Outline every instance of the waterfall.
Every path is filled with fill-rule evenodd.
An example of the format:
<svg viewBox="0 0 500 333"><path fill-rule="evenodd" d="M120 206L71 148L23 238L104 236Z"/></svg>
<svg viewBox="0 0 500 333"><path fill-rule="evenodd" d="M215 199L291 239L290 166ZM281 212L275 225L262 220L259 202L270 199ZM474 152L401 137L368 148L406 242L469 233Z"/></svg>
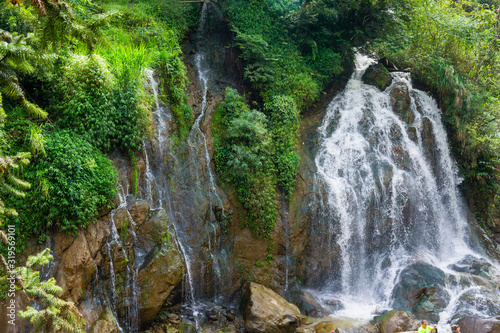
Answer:
<svg viewBox="0 0 500 333"><path fill-rule="evenodd" d="M391 294L402 270L413 261L424 261L445 271L448 281L458 274L446 268L468 256L479 258L484 256L467 219L467 211L458 188L461 181L457 167L450 154L445 130L441 121L441 113L435 101L425 93L413 88L408 73L393 73L392 85L382 92L374 86L364 84L361 79L366 69L376 61L365 55L357 54L355 70L344 91L335 97L329 105L319 130L320 146L315 159L319 181L326 187L326 205L322 214L329 223L322 230L320 250L330 254L330 271L326 272L328 277L321 285L314 286L322 295L342 301L342 308L334 314L341 317L372 319L374 312L391 308ZM393 99L398 99L398 91L407 91L408 114L400 115L393 111ZM460 288L447 286L447 292L450 296L449 308L460 298ZM441 314L442 324L450 321L450 314ZM469 283L470 290L476 290L477 286Z"/></svg>
<svg viewBox="0 0 500 333"><path fill-rule="evenodd" d="M211 283L213 288L212 295L208 295L200 290L191 290L192 307L196 308L196 299L201 297L205 298L210 297L216 298L218 295L217 285L221 280L221 265L219 261L220 256L216 252L221 247L220 240L217 234L220 230L217 221L216 210L220 211L224 216L223 201L217 190L214 173L212 169L210 155L207 142L207 138L201 127L204 120L207 114L208 102L208 93L215 81L215 75L217 74L212 72L208 58L212 47L209 35L214 24L211 20L215 19L215 25L221 14L212 2L204 2L201 13L200 24L198 30L198 49L194 57L194 64L196 71L198 80L201 90L201 104L199 110L199 114L196 118L187 138L187 142L189 147L189 154L192 165L198 165L198 169L193 172L195 176L195 184L191 185L201 190L207 195L208 203L208 220L204 222L208 224L205 228L207 243L207 260L211 261L211 274L215 277ZM196 281L192 284L190 288L196 286L200 287L207 283L204 279L206 267L201 264L199 274L196 274Z"/></svg>

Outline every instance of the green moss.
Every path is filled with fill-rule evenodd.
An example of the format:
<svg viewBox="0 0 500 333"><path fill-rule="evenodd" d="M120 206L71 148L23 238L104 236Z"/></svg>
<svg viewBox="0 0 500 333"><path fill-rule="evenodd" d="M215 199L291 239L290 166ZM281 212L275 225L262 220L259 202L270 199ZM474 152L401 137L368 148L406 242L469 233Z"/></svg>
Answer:
<svg viewBox="0 0 500 333"><path fill-rule="evenodd" d="M135 197L137 196L138 186L138 168L136 159L135 154L130 148L128 152L129 156L130 162L132 169L132 193Z"/></svg>

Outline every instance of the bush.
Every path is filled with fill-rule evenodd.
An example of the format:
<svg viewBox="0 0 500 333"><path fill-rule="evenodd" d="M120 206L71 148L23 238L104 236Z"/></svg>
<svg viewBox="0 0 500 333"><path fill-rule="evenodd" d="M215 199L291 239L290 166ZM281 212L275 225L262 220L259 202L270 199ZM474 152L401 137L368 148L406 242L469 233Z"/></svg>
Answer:
<svg viewBox="0 0 500 333"><path fill-rule="evenodd" d="M111 72L108 62L96 54L88 56L73 53L68 60L66 65L61 68L59 77L54 85L54 95L48 111L57 119L56 124L62 128L70 128L75 132L86 137L95 145L104 151L108 151L115 146L125 150L138 148L141 141L146 135L150 121L142 93L143 89L137 66L131 66L124 64L121 68L115 63L113 69L118 79Z"/></svg>
<svg viewBox="0 0 500 333"><path fill-rule="evenodd" d="M268 237L273 229L277 214L276 191L276 181L273 164L271 160L271 138L267 129L267 119L263 113L249 109L244 100L235 90L227 87L225 100L218 106L212 119L213 123L213 132L218 134L214 140L215 147L214 158L217 172L221 175L222 179L235 187L238 198L245 208L248 216L246 224L256 236Z"/></svg>
<svg viewBox="0 0 500 333"><path fill-rule="evenodd" d="M295 180L298 170L300 159L296 151L297 138L299 133L300 119L298 111L294 101L290 96L275 96L271 102L265 105L266 112L269 116L273 151L273 159L277 175L277 180L278 184L282 189L287 199L290 200L293 194L295 186Z"/></svg>
<svg viewBox="0 0 500 333"><path fill-rule="evenodd" d="M11 198L15 201L9 204L18 208L19 216L15 222L21 225L18 232L28 235L43 235L51 226L63 231L75 231L87 225L97 214L99 210L113 199L117 192L117 173L110 160L81 136L67 131L45 132L45 148L47 156L44 158L40 158L26 168L24 174L26 180L32 184L32 189L23 200Z"/></svg>

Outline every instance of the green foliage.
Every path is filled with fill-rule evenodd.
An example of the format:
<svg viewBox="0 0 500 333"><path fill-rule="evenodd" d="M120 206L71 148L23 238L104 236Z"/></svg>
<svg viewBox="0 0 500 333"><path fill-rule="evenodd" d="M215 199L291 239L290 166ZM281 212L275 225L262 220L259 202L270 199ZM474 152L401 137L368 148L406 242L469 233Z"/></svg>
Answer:
<svg viewBox="0 0 500 333"><path fill-rule="evenodd" d="M500 140L497 135L500 124L500 103L498 96L500 77L499 65L500 31L496 8L469 1L435 1L408 0L395 7L395 14L390 31L373 45L373 49L378 51L379 55L388 57L401 68L409 68L422 81L438 94L441 105L445 112L445 122L451 137L453 150L458 160L460 168L472 193L478 218L486 225L491 225L500 213L498 193L500 189Z"/></svg>
<svg viewBox="0 0 500 333"><path fill-rule="evenodd" d="M132 193L135 197L137 196L138 186L138 168L136 159L134 151L130 150L128 152L131 166L132 168Z"/></svg>
<svg viewBox="0 0 500 333"><path fill-rule="evenodd" d="M306 109L316 100L323 89L337 76L343 72L343 67L351 64L351 47L362 43L383 29L387 14L387 0L317 0L304 2L301 7L299 1L263 1L225 0L225 12L235 34L235 41L242 51L242 57L245 61L244 76L260 94L265 102L270 102L275 95L291 96L300 110Z"/></svg>
<svg viewBox="0 0 500 333"><path fill-rule="evenodd" d="M169 48L165 48L160 51L158 55L158 59L155 68L161 79L161 87L176 119L177 123L177 133L178 139L182 141L186 137L193 122L193 116L192 111L187 103L186 84L188 80L186 74L186 69L181 57L182 52L178 43Z"/></svg>
<svg viewBox="0 0 500 333"><path fill-rule="evenodd" d="M261 261L256 261L255 264L256 267L264 267L265 263Z"/></svg>
<svg viewBox="0 0 500 333"><path fill-rule="evenodd" d="M213 132L218 134L215 138L215 148L214 157L217 171L225 181L234 185L239 199L247 211L247 225L256 236L268 237L273 229L277 213L274 167L271 161L271 139L267 127L265 114L248 108L244 100L235 90L227 87L225 100L218 107L213 118Z"/></svg>
<svg viewBox="0 0 500 333"><path fill-rule="evenodd" d="M141 95L142 87L139 89L141 82L137 68L130 65L133 60L121 67L115 65L117 78L110 71L108 62L101 57L95 54L89 56L74 54L68 60L67 64L61 68L60 75L54 84L54 89L59 94L54 94L49 111L57 120L56 124L63 128L72 128L75 132L85 136L98 147L105 151L109 151L113 147L119 147L123 149L131 149L138 148L141 141L146 135L149 121L146 108L142 105Z"/></svg>
<svg viewBox="0 0 500 333"><path fill-rule="evenodd" d="M43 235L52 226L64 231L75 231L87 225L89 221L97 215L98 211L116 195L116 171L113 167L110 160L79 135L64 131L55 131L45 133L47 157L40 158L26 168L25 174L27 179L33 186L33 190L27 193L25 200L19 200L10 197L8 201L13 207L19 207L19 217L12 221L20 226L18 232L28 235Z"/></svg>
<svg viewBox="0 0 500 333"><path fill-rule="evenodd" d="M58 294L62 292L62 288L57 285L54 278L44 281L40 281L40 272L35 269L39 266L47 265L52 258L48 248L34 256L29 256L25 266L23 267L17 267L12 271L3 269L3 273L0 277L0 284L5 283L8 277L6 273L8 272L16 277L16 287L32 301L36 301L41 305L42 309L38 310L28 305L25 311L19 310L18 314L20 318L29 320L35 330L47 332L59 332L84 333L83 328L85 324L85 320L76 307L72 302L67 302L56 296ZM1 260L5 262L2 256Z"/></svg>
<svg viewBox="0 0 500 333"><path fill-rule="evenodd" d="M273 155L272 159L275 164L275 168L277 172L277 180L278 184L282 189L287 199L290 200L293 194L295 185L295 180L298 170L300 159L296 151L296 147L300 120L298 111L293 99L288 96L276 96L269 103L264 106L269 117L273 150Z"/></svg>

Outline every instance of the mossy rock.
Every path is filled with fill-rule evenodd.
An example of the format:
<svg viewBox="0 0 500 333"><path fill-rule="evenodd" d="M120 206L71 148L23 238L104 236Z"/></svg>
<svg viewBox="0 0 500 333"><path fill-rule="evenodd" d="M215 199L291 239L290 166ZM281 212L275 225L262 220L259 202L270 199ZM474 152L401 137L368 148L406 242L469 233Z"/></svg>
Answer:
<svg viewBox="0 0 500 333"><path fill-rule="evenodd" d="M367 69L362 78L363 82L367 84L375 86L383 92L392 82L392 77L387 69L380 63L372 65Z"/></svg>

